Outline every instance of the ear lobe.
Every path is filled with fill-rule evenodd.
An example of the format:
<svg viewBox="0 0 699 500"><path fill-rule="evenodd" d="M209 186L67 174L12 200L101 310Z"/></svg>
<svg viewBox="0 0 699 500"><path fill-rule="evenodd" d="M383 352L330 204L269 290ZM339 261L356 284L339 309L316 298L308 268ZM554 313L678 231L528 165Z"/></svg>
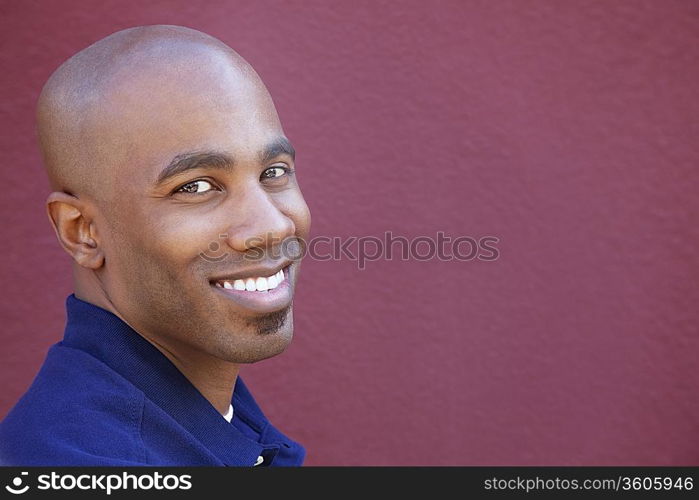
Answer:
<svg viewBox="0 0 699 500"><path fill-rule="evenodd" d="M47 212L60 244L73 259L80 265L87 268L96 270L104 264L104 255L97 237L93 222L89 214L89 204L74 196L63 192L52 192L47 199Z"/></svg>

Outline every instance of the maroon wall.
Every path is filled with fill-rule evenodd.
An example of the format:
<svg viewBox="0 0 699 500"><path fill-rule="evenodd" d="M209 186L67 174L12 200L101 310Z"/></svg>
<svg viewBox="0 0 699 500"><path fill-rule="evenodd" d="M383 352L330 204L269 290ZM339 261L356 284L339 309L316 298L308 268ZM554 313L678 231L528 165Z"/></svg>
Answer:
<svg viewBox="0 0 699 500"><path fill-rule="evenodd" d="M314 236L404 235L498 236L499 257L496 261L379 260L361 270L352 260L305 262L296 302L296 337L287 353L242 371L272 420L308 447L308 464L699 464L699 144L699 4L691 1L642 2L470 1L437 2L313 1L274 2L192 1L5 1L1 2L2 129L0 274L2 279L0 415L4 415L29 384L50 345L62 336L64 298L71 290L69 258L58 248L42 207L48 191L34 137L33 110L40 87L54 69L76 51L116 30L139 24L181 24L208 32L232 46L254 65L271 90L287 133L297 147L299 178L314 216Z"/></svg>

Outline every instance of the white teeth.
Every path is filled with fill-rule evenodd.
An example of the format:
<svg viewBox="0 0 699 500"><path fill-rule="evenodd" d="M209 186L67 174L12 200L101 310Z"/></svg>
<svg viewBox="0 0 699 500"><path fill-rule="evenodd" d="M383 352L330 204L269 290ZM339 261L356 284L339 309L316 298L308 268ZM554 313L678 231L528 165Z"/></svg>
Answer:
<svg viewBox="0 0 699 500"><path fill-rule="evenodd" d="M285 280L284 270L281 270L270 277L262 277L242 279L237 279L233 281L222 281L217 283L217 285L229 290L232 289L241 291L245 290L250 292L255 291L266 291L274 289Z"/></svg>
<svg viewBox="0 0 699 500"><path fill-rule="evenodd" d="M259 277L256 281L256 287L257 291L267 291L269 287L268 288L267 278L263 277Z"/></svg>

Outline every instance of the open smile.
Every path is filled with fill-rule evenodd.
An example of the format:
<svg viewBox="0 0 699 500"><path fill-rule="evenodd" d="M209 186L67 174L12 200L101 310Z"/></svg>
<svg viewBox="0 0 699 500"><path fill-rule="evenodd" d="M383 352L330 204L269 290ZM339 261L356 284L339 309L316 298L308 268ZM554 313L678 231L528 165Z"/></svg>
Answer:
<svg viewBox="0 0 699 500"><path fill-rule="evenodd" d="M285 308L291 303L292 295L292 288L290 282L290 272L291 264L269 276L255 276L237 279L219 279L211 282L212 287L227 298L234 301L242 307L260 313L273 312Z"/></svg>

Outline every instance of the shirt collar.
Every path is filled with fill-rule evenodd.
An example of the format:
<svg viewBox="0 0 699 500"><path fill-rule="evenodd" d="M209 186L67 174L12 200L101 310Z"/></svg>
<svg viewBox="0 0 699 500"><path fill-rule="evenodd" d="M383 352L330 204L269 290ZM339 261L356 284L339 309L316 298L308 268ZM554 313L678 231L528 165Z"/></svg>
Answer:
<svg viewBox="0 0 699 500"><path fill-rule="evenodd" d="M67 324L62 345L82 350L97 358L130 382L194 436L226 465L253 465L264 449L262 445L247 437L233 425L229 424L176 367L156 348L114 314L70 295L67 299ZM244 417L256 427L263 429L268 426L268 422L238 376L233 398L236 414Z"/></svg>

